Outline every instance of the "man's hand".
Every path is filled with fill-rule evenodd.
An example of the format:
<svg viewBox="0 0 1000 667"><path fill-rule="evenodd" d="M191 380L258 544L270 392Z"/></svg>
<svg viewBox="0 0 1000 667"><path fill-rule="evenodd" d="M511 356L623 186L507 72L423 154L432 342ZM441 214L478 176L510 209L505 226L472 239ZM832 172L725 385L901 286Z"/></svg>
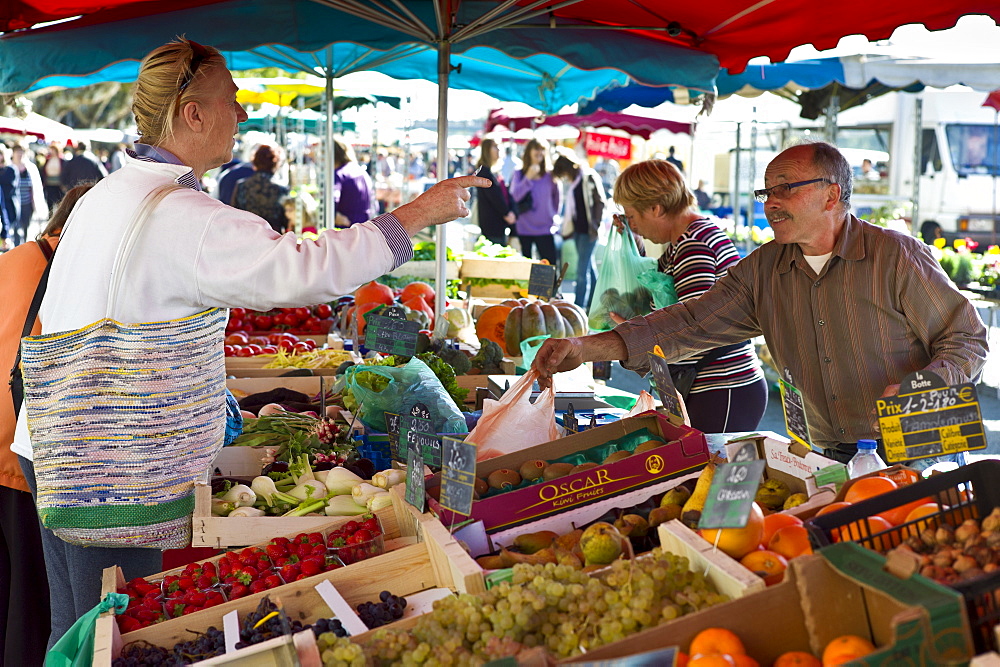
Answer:
<svg viewBox="0 0 1000 667"><path fill-rule="evenodd" d="M614 214L612 220L612 224L614 229L619 233L624 233L624 224L622 220L618 214Z"/></svg>
<svg viewBox="0 0 1000 667"><path fill-rule="evenodd" d="M568 371L578 367L585 361L583 357L583 346L580 338L567 338L555 339L552 338L545 340L533 360L532 367L538 374L538 382L541 389L548 388L552 383L552 375L556 372Z"/></svg>
<svg viewBox="0 0 1000 667"><path fill-rule="evenodd" d="M506 223L513 225L516 221L516 214L512 212L508 212L503 218Z"/></svg>
<svg viewBox="0 0 1000 667"><path fill-rule="evenodd" d="M887 386L880 397L883 398L897 396L900 388L900 384L893 384L888 386Z"/></svg>
<svg viewBox="0 0 1000 667"><path fill-rule="evenodd" d="M394 210L393 213L403 227L411 237L425 228L468 216L471 212L466 204L471 196L467 188L474 187L488 188L493 185L489 179L471 175L442 180L412 201Z"/></svg>

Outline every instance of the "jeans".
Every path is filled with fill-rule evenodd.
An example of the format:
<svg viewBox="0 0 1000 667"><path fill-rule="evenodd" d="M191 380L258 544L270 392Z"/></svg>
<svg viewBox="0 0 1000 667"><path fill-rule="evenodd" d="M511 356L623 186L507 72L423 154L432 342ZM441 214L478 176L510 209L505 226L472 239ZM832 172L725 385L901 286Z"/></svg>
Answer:
<svg viewBox="0 0 1000 667"><path fill-rule="evenodd" d="M50 530L43 527L41 539L49 585L51 614L51 632L48 642L49 649L65 634L77 619L100 603L103 569L117 565L122 568L126 581L136 577L145 577L159 572L162 568L162 552L158 549L86 547L68 543L59 538ZM37 492L32 462L19 456L18 460L34 498Z"/></svg>
<svg viewBox="0 0 1000 667"><path fill-rule="evenodd" d="M577 273L574 303L589 311L589 309L597 279L596 264L594 257L594 251L597 239L592 237L587 233L574 233L574 238L577 254Z"/></svg>
<svg viewBox="0 0 1000 667"><path fill-rule="evenodd" d="M690 394L686 400L686 406L692 427L705 433L724 433L756 430L767 406L768 392L766 380L762 378L752 384L728 389L718 389Z"/></svg>

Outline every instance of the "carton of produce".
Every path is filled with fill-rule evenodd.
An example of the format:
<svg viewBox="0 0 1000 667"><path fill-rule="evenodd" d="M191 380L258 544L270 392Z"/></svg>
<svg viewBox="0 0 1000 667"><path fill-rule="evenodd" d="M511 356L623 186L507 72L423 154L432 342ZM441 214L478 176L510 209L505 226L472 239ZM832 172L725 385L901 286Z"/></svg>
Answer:
<svg viewBox="0 0 1000 667"><path fill-rule="evenodd" d="M484 521L487 532L494 532L676 477L704 466L710 458L704 434L689 427L673 425L664 415L650 412L482 462L477 465L479 499L473 502L471 518ZM435 476L426 480L429 507L448 525L466 519L444 508L435 497L435 488L440 489L440 476Z"/></svg>
<svg viewBox="0 0 1000 667"><path fill-rule="evenodd" d="M608 661L674 646L687 653L693 639L705 629L718 628L734 633L741 640L747 655L763 665L774 664L786 652L800 651L819 656L839 638L850 636L852 645L874 644L873 652L858 655L850 664L872 667L887 667L900 664L923 665L967 664L974 652L960 595L917 575L902 578L886 570L886 559L853 544L843 543L791 562L786 580L760 592L671 621L668 633L658 626L591 650L559 664Z"/></svg>
<svg viewBox="0 0 1000 667"><path fill-rule="evenodd" d="M284 611L292 622L311 624L334 615L322 593L322 582L330 582L353 609L367 602L379 603L381 591L408 598L430 589L445 589L458 593L481 593L486 590L481 570L435 518L424 516L417 521L418 537L395 540L402 545L388 550L385 554L235 599L192 613L122 634L112 611L99 617L95 633L94 666L108 667L126 644L142 641L168 650L179 643L195 638L195 633L204 633L211 627L223 629L223 616L233 611L239 612L241 618L256 609L265 596L281 600ZM127 586L119 567L105 569L101 595ZM405 627L416 619L405 615L387 627ZM146 579L162 579L183 570L179 568ZM351 641L365 641L371 633L361 632L351 637ZM265 663L243 662L233 664L271 664ZM210 560L217 563L223 556Z"/></svg>

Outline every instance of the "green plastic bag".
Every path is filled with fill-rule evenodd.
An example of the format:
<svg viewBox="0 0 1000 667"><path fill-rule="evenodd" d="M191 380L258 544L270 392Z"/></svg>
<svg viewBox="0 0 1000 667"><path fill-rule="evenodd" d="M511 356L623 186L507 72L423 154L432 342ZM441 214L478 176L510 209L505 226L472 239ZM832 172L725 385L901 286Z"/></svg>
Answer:
<svg viewBox="0 0 1000 667"><path fill-rule="evenodd" d="M607 247L594 290L595 295L589 311L589 328L594 331L608 331L616 325L609 315L613 312L626 319L650 313L652 309L653 294L638 278L646 272L656 270L656 259L639 256L632 233L626 224L623 233L611 232Z"/></svg>
<svg viewBox="0 0 1000 667"><path fill-rule="evenodd" d="M69 630L61 637L47 654L45 663L46 667L89 667L93 661L95 629L98 617L103 613L113 609L117 615L126 611L129 600L127 595L118 593L108 593L99 604L79 618Z"/></svg>
<svg viewBox="0 0 1000 667"><path fill-rule="evenodd" d="M435 374L422 360L414 357L402 367L358 365L349 367L346 372L346 386L350 388L360 406L357 416L363 423L378 432L386 432L385 412L399 414L401 410L409 410L417 402L426 406L431 415L436 433L468 433L468 428L463 414Z"/></svg>
<svg viewBox="0 0 1000 667"><path fill-rule="evenodd" d="M648 288L652 295L653 305L655 309L660 309L675 304L679 301L676 291L673 277L654 268L643 272L639 277L640 282Z"/></svg>
<svg viewBox="0 0 1000 667"><path fill-rule="evenodd" d="M522 353L522 364L526 371L530 368L534 358L544 341L551 337L548 335L542 335L528 338L521 341L520 345L520 349Z"/></svg>

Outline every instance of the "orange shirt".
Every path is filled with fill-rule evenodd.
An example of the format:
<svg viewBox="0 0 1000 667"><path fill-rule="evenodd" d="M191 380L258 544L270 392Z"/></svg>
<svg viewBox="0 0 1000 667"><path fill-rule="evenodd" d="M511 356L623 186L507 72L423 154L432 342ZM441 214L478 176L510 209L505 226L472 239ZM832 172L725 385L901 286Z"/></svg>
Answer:
<svg viewBox="0 0 1000 667"><path fill-rule="evenodd" d="M24 324L36 287L47 263L45 256L36 242L28 242L0 255L0 283L3 287L7 306L0 322L0 371L4 377L2 384L3 390L0 396L0 485L24 491L29 491L15 455L9 448L13 440L16 422L9 382L9 372L14 364ZM40 334L40 323L36 320L31 333ZM46 237L52 247L58 242L58 237Z"/></svg>

